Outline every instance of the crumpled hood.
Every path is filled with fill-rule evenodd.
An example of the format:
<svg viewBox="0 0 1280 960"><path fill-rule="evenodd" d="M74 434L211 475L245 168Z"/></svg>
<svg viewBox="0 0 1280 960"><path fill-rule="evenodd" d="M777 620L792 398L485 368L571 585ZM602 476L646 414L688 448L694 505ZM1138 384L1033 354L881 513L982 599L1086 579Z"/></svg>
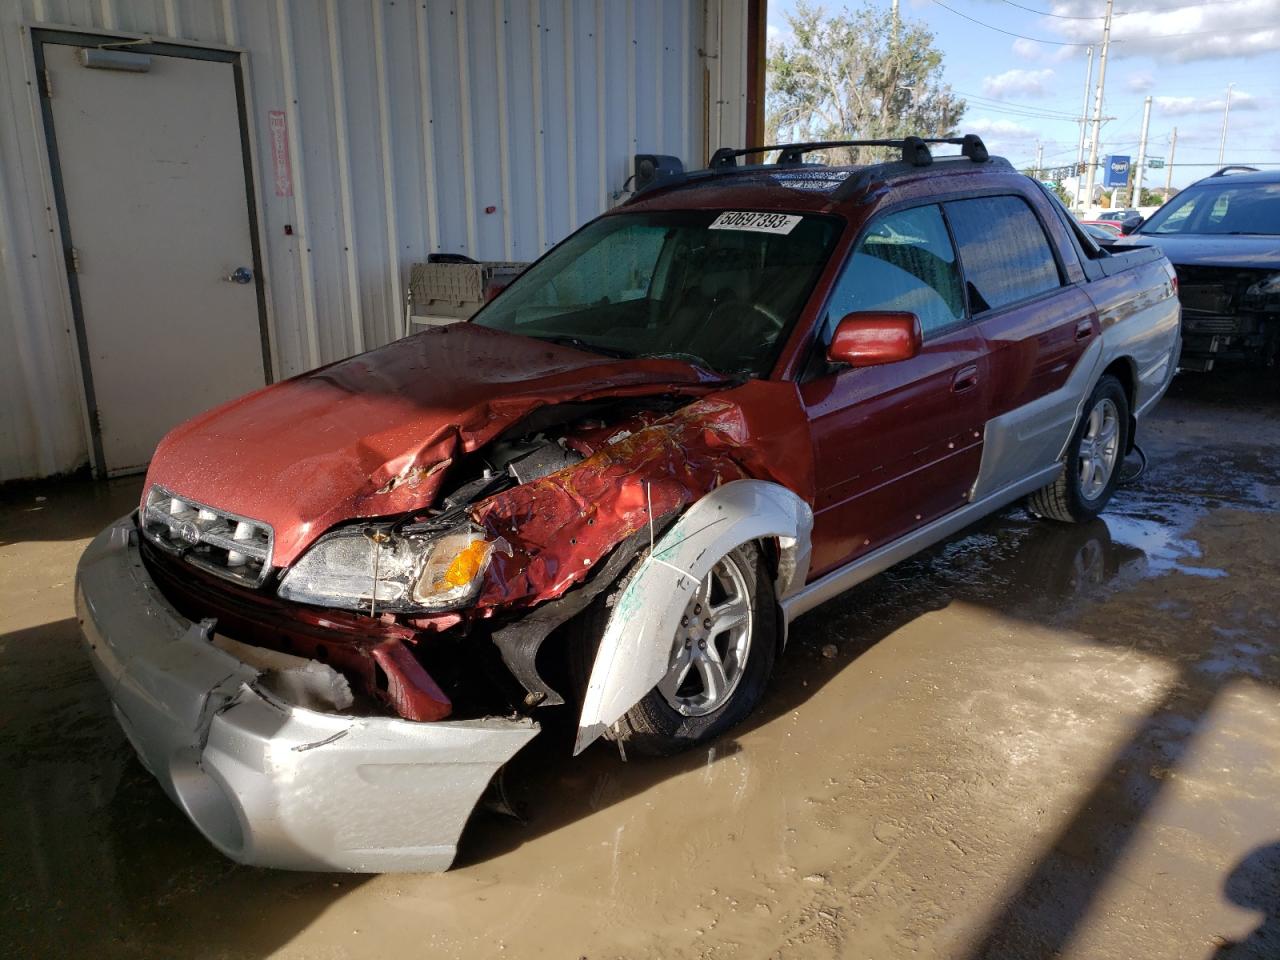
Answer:
<svg viewBox="0 0 1280 960"><path fill-rule="evenodd" d="M144 491L156 482L178 496L271 524L275 538L272 565L288 566L323 532L342 520L392 515L429 506L436 498L448 464L461 453L474 451L540 406L565 401L660 393L705 394L722 382L688 363L672 360L619 360L468 324L458 324L425 332L251 393L205 413L175 428L161 441L152 460Z"/></svg>

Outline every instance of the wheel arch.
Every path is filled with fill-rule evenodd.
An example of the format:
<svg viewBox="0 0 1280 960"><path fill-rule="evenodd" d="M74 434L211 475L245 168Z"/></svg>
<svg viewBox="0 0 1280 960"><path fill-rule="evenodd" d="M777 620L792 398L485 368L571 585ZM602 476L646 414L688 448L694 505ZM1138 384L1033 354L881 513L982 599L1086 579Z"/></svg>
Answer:
<svg viewBox="0 0 1280 960"><path fill-rule="evenodd" d="M672 639L682 611L700 581L720 558L743 543L758 542L777 557L770 562L776 602L802 588L809 568L812 510L795 492L777 483L750 479L734 481L714 489L690 506L644 556L615 601L597 651L586 690L574 752L578 754L613 725L660 681L668 666Z"/></svg>
<svg viewBox="0 0 1280 960"><path fill-rule="evenodd" d="M1124 391L1129 406L1126 454L1133 449L1137 423L1135 411L1137 406L1137 388L1138 378L1136 361L1130 355L1121 355L1110 361L1100 374L1098 380L1107 375L1115 377L1120 383ZM1096 381L1093 388L1096 389Z"/></svg>

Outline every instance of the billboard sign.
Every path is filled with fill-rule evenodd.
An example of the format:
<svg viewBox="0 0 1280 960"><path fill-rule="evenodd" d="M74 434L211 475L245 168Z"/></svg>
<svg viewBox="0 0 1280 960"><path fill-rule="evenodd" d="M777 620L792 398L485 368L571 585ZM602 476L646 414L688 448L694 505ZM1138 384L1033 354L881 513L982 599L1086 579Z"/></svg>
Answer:
<svg viewBox="0 0 1280 960"><path fill-rule="evenodd" d="M1111 155L1104 158L1104 176L1103 185L1108 188L1128 185L1131 163L1131 158L1127 156Z"/></svg>

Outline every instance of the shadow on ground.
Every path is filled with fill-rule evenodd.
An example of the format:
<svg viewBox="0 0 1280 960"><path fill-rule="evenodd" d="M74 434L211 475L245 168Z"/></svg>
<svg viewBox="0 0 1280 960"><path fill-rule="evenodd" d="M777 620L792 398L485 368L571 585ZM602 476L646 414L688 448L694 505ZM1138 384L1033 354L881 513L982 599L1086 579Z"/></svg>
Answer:
<svg viewBox="0 0 1280 960"><path fill-rule="evenodd" d="M1212 509L1276 511L1280 447L1263 443L1252 429L1280 411L1269 383L1182 377L1144 440L1153 463L1149 474L1119 495L1107 518L1078 528L1043 523L1015 507L863 585L797 622L764 706L743 728L710 749L673 758L620 763L612 745L599 743L575 761L569 757L574 717L547 712L546 733L514 761L504 782L526 821L479 813L464 838L459 867L488 863L664 781L736 754L739 738L791 715L882 640L919 617L962 600L1032 624L1057 625L1077 618L1083 609L1120 607L1133 585L1174 572L1215 582L1218 573L1198 561L1188 531ZM260 871L231 864L209 847L140 767L109 713L108 701L79 650L74 618L61 616L0 632L0 806L8 818L0 851L0 953L36 957L94 952L99 957L266 957L363 883L365 878ZM1277 648L1238 643L1227 633L1219 641L1138 630L1111 638L1176 665L1178 679L1116 752L1085 799L993 910L970 957L1042 957L1065 951L1088 918L1091 906L1169 782L1149 771L1176 771L1221 692L1240 678L1278 688ZM81 540L136 503L137 481L26 488L0 508L0 547L28 542ZM1222 895L1263 918L1251 936L1205 948L1214 957L1275 957L1279 917L1276 844L1253 851L1223 880ZM15 583L21 570L2 573Z"/></svg>

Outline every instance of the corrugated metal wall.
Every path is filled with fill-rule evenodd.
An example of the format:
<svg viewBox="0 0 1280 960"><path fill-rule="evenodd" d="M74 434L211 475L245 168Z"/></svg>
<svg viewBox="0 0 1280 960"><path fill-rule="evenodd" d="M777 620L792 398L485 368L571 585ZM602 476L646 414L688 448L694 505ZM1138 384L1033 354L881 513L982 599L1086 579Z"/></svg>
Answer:
<svg viewBox="0 0 1280 960"><path fill-rule="evenodd" d="M746 0L21 0L0 0L0 475L0 481L70 471L89 461L89 443L66 284L31 62L31 39L22 24L49 24L241 48L246 52L274 367L279 378L383 343L399 335L407 265L433 251L456 251L482 259L529 260L610 205L629 174L634 152L669 153L699 165L713 146L744 142ZM286 114L294 182L293 197L276 197L270 164L268 112Z"/></svg>

